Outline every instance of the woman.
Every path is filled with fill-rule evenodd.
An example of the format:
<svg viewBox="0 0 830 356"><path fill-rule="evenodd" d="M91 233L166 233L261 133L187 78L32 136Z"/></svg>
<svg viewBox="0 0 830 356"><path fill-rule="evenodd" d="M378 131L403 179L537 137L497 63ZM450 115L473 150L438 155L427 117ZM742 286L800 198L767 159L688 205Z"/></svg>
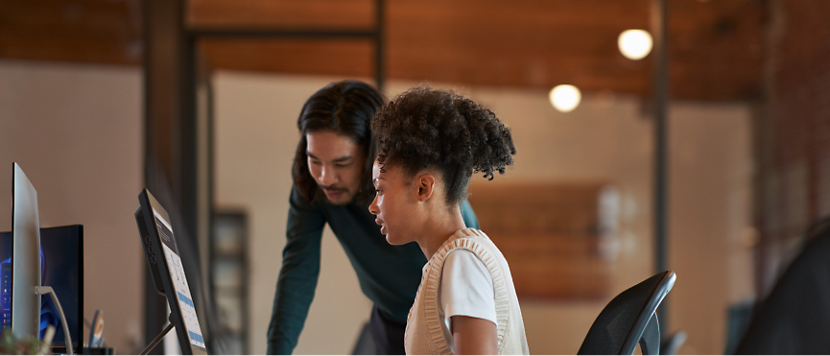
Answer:
<svg viewBox="0 0 830 356"><path fill-rule="evenodd" d="M296 346L314 296L320 271L323 228L328 225L340 243L354 268L362 291L373 304L368 326L364 331L369 336L360 340L372 340L364 348L355 351L376 354L404 354L403 340L407 313L413 302L426 259L416 246L390 246L375 227L373 216L367 212L367 205L374 195L371 179L372 162L378 153L370 123L385 101L380 91L367 84L352 79L329 84L315 93L304 104L297 122L300 138L296 151L292 173L293 185L291 189L283 260L277 283L268 335L268 354L291 354ZM461 208L468 225L477 226L477 219L465 200ZM344 308L355 307L344 303Z"/></svg>
<svg viewBox="0 0 830 356"><path fill-rule="evenodd" d="M498 120L493 112L451 91L436 90L428 87L419 87L407 91L381 109L371 126L379 140L379 154L373 165L373 182L377 194L369 208L386 239L391 245L402 245L415 241L429 261L424 267L416 298L408 317L404 343L407 354L529 354L521 314L507 262L498 249L482 231L465 226L460 207L467 194L467 188L472 174L479 171L492 180L494 172L504 173L506 166L512 164L515 150L509 130Z"/></svg>

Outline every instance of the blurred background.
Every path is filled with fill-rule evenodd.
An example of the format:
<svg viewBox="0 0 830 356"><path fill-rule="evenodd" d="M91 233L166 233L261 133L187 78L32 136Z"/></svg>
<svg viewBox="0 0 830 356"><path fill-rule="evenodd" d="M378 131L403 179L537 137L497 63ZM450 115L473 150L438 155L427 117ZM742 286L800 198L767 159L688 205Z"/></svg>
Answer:
<svg viewBox="0 0 830 356"><path fill-rule="evenodd" d="M720 354L732 352L752 304L763 298L805 241L802 233L810 223L830 213L830 58L830 2L803 0L424 0L0 0L0 163L10 170L0 174L0 186L11 187L11 162L18 162L38 191L41 226L85 225L84 311L89 321L97 308L106 311L105 343L120 353L137 353L160 331L166 320L165 301L153 292L134 221L138 192L147 185L174 214L188 273L213 353L263 354L285 234L291 163L300 137L295 123L305 99L329 82L351 78L379 85L389 98L423 82L454 89L491 108L511 130L518 153L513 167L491 182L473 177L470 200L482 224L510 261L519 294L530 349L533 354L574 354L597 314L614 295L662 269L673 269L679 279L660 312L663 337L685 334L679 354ZM371 303L360 291L355 274L334 235L324 233L322 275L296 354L350 354L370 313ZM0 231L11 231L11 204L0 205ZM631 29L645 31L646 37L634 37L630 54L621 35ZM10 199L10 190L0 190L0 199Z"/></svg>

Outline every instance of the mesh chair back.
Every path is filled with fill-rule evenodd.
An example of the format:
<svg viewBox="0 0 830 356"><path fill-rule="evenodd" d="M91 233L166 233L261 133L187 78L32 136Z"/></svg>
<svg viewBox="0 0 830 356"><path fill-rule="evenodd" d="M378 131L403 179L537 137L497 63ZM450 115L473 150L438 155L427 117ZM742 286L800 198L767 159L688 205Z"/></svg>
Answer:
<svg viewBox="0 0 830 356"><path fill-rule="evenodd" d="M760 354L825 355L830 354L830 291L830 218L825 218L815 226L825 225L823 229L808 229L818 230L812 239L804 247L802 252L795 259L780 278L766 299L758 306L745 334L736 351L737 354Z"/></svg>
<svg viewBox="0 0 830 356"><path fill-rule="evenodd" d="M672 288L676 279L675 273L668 271L664 271L653 276L617 295L601 312L589 330L578 353L583 354L632 355L639 341L643 354L659 354L659 328L655 311L664 298Z"/></svg>

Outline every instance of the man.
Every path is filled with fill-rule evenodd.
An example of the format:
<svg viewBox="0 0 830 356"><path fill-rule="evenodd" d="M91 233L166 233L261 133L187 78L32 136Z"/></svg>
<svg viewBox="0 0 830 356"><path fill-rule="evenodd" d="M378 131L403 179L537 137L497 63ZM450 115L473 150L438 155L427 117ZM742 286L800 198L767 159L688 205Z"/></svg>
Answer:
<svg viewBox="0 0 830 356"><path fill-rule="evenodd" d="M368 327L376 354L404 354L403 339L408 312L414 300L426 259L417 244L394 246L387 243L367 208L375 193L371 180L372 163L377 155L377 146L370 125L375 113L384 103L383 95L367 84L356 81L343 81L328 85L309 98L303 107L298 122L301 138L296 153L292 171L293 180L282 268L278 279L271 322L268 331L268 354L290 354L295 347L312 301L319 274L321 239L323 228L327 223L340 242L357 274L362 291L374 303ZM462 203L462 214L467 226L478 228L478 222L467 200Z"/></svg>

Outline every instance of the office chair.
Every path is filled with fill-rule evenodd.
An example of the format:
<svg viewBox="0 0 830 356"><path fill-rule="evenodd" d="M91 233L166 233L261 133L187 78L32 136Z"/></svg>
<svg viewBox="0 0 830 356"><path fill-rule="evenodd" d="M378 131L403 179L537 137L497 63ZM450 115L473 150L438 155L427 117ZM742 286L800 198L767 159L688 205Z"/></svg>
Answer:
<svg viewBox="0 0 830 356"><path fill-rule="evenodd" d="M830 354L830 277L830 215L812 225L804 236L812 236L798 255L777 282L768 296L756 309L743 337L735 352L741 354Z"/></svg>
<svg viewBox="0 0 830 356"><path fill-rule="evenodd" d="M656 309L672 288L676 279L675 272L665 271L657 274L618 294L601 312L589 330L577 354L586 355L602 354L611 355L632 355L639 342L643 355L659 355L659 343L660 337Z"/></svg>

